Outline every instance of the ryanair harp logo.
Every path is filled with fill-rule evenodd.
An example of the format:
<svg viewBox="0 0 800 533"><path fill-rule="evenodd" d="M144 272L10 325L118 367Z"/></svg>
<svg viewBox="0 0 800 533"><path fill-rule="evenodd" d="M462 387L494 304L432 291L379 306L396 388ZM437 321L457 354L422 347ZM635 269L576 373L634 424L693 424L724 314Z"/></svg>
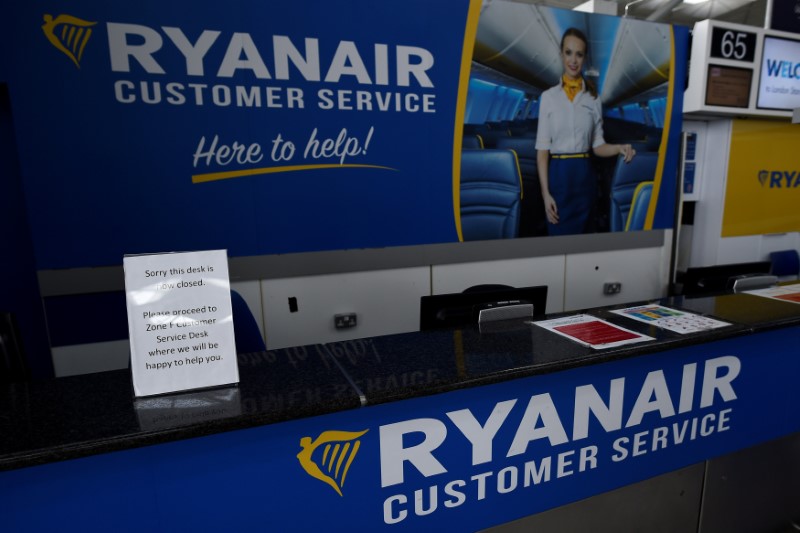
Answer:
<svg viewBox="0 0 800 533"><path fill-rule="evenodd" d="M331 486L342 497L342 491L348 471L360 447L360 439L368 430L358 432L334 431L322 432L313 443L310 437L303 437L300 441L301 450L297 455L298 460L305 471L311 476ZM314 458L315 453L318 449L322 449L318 454Z"/></svg>
<svg viewBox="0 0 800 533"><path fill-rule="evenodd" d="M68 15L61 14L54 18L49 13L43 16L44 22L42 29L45 35L52 45L70 58L79 69L82 55L92 33L92 27L97 23L87 21Z"/></svg>

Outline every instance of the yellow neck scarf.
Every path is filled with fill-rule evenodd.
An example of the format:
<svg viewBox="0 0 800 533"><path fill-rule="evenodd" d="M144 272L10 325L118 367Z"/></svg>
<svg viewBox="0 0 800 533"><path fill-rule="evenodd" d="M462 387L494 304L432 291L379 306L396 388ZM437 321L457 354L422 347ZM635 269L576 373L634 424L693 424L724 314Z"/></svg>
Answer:
<svg viewBox="0 0 800 533"><path fill-rule="evenodd" d="M573 101L575 96L582 90L582 77L575 80L568 79L566 76L562 76L562 85L567 96L571 102Z"/></svg>

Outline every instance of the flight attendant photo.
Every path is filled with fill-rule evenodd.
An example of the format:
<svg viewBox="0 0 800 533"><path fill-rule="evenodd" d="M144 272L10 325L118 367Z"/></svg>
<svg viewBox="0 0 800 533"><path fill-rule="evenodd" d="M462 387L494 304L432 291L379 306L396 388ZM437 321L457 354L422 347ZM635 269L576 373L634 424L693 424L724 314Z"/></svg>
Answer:
<svg viewBox="0 0 800 533"><path fill-rule="evenodd" d="M560 82L543 93L540 100L538 133L536 138L537 164L549 235L577 234L595 231L594 215L596 198L597 180L591 162L589 150L599 157L623 156L626 163L631 161L636 153L630 144L607 144L603 138L602 107L594 83L584 78L583 73L584 62L588 53L588 42L584 34L576 28L569 28L563 34L560 47L563 72Z"/></svg>

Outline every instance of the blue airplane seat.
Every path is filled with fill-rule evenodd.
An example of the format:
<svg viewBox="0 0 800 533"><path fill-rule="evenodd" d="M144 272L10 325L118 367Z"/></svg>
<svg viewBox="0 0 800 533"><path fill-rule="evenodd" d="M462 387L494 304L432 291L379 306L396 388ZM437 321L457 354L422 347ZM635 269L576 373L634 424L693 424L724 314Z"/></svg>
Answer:
<svg viewBox="0 0 800 533"><path fill-rule="evenodd" d="M497 139L497 149L512 149L517 155L522 179L524 195L521 201L520 223L518 236L523 237L542 236L547 235L546 217L537 167L537 151L535 147L535 139L528 137L511 137Z"/></svg>
<svg viewBox="0 0 800 533"><path fill-rule="evenodd" d="M772 274L779 277L792 277L797 278L800 274L800 255L797 250L792 249L770 252L771 270Z"/></svg>
<svg viewBox="0 0 800 533"><path fill-rule="evenodd" d="M483 148L483 142L480 134L464 134L462 141L462 149L479 149Z"/></svg>
<svg viewBox="0 0 800 533"><path fill-rule="evenodd" d="M484 131L480 132L481 137L485 148L496 148L497 143L498 139L504 138L511 137L511 132L507 129L491 129Z"/></svg>
<svg viewBox="0 0 800 533"><path fill-rule="evenodd" d="M512 150L516 153L521 173L523 180L528 179L534 179L538 180L537 155L537 151L535 148L535 141L529 138L512 137L498 138L496 148L504 150Z"/></svg>
<svg viewBox="0 0 800 533"><path fill-rule="evenodd" d="M645 140L645 150L650 151L658 151L661 145L662 136L660 132L656 133L647 133Z"/></svg>
<svg viewBox="0 0 800 533"><path fill-rule="evenodd" d="M637 186L644 181L653 181L655 174L658 157L658 152L650 152L646 153L637 153L631 162L625 163L622 157L618 157L611 182L609 220L610 231L624 231L633 200L633 196Z"/></svg>
<svg viewBox="0 0 800 533"><path fill-rule="evenodd" d="M463 128L463 132L465 135L470 134L480 134L490 129L489 125L483 123L478 124L464 124Z"/></svg>
<svg viewBox="0 0 800 533"><path fill-rule="evenodd" d="M653 181L640 182L634 192L631 209L628 216L625 231L636 231L644 229L646 218L652 195Z"/></svg>
<svg viewBox="0 0 800 533"><path fill-rule="evenodd" d="M522 186L519 165L516 154L510 150L487 149L483 150L462 150L461 162L460 193L462 234L465 241L486 240L517 237L518 233L520 214L520 203L522 196Z"/></svg>

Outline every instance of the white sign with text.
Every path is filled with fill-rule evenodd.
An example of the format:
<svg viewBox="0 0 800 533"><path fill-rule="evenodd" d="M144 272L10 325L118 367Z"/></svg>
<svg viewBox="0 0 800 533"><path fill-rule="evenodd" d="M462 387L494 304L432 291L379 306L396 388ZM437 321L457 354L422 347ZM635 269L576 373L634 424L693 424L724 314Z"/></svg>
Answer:
<svg viewBox="0 0 800 533"><path fill-rule="evenodd" d="M210 251L124 256L124 268L131 353L131 365L135 396L145 396L238 383L239 378L234 335L227 257L226 249Z"/></svg>

